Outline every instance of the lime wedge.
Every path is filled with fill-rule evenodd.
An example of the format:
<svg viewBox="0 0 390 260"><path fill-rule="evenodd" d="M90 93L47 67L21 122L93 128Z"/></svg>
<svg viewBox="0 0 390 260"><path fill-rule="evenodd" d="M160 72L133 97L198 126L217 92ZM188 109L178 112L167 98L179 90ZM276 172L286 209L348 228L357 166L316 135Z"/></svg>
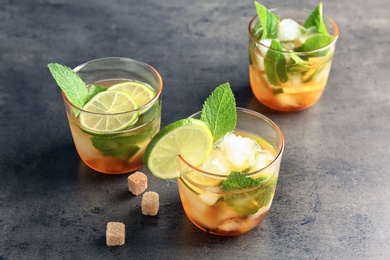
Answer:
<svg viewBox="0 0 390 260"><path fill-rule="evenodd" d="M146 104L151 100L152 100L155 95L155 90L154 92L153 88L146 84L140 82L134 81L126 81L128 82L123 82L113 85L106 90L110 91L115 90L115 91L119 90L124 91L130 95L137 103L140 107Z"/></svg>
<svg viewBox="0 0 390 260"><path fill-rule="evenodd" d="M146 166L153 175L162 179L172 179L180 177L180 163L179 155L192 165L198 166L201 165L208 155L212 148L213 139L211 131L205 123L197 119L187 118L172 123L163 128L150 142L146 149L144 160Z"/></svg>
<svg viewBox="0 0 390 260"><path fill-rule="evenodd" d="M97 94L82 108L87 111L80 114L80 124L86 131L95 132L110 132L122 130L134 124L137 120L138 116L138 112L126 112L138 108L138 105L130 95L122 91L105 91Z"/></svg>

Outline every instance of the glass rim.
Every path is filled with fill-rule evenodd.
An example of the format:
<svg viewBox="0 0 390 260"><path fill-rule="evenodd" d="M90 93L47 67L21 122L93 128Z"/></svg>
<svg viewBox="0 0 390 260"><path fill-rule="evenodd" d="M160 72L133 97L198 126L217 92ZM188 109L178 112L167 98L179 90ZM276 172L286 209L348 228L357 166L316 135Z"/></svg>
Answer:
<svg viewBox="0 0 390 260"><path fill-rule="evenodd" d="M266 169L271 167L275 164L276 164L278 160L280 160L284 150L285 143L283 134L279 127L270 119L267 117L257 112L250 109L238 107L236 107L236 110L239 111L258 117L265 121L274 128L274 129L278 134L281 140L280 149L273 161L264 167L255 171L247 173L242 173L244 174L240 176L243 176L250 177L258 174ZM201 173L207 176L226 179L229 175L220 174L209 172L191 164L184 158L179 154L179 159L192 169ZM202 112L200 111L199 111L188 117L192 117ZM265 182L271 178L274 174L272 174L265 180L263 181Z"/></svg>
<svg viewBox="0 0 390 260"><path fill-rule="evenodd" d="M252 25L258 18L259 22L260 22L258 15L256 14L250 21L248 27L248 31L250 36L252 40L263 47L267 49L269 49L275 52L289 54L296 54L298 55L311 54L323 51L324 50L335 44L338 38L339 34L339 29L337 23L331 18L329 16L323 15L323 18L327 20L331 23L334 28L335 31L333 40L327 45L319 49L318 49L311 51L306 52L294 51L288 51L284 50L282 51L275 49L263 44L262 42L255 37L251 29ZM305 8L291 7L279 7L275 8L269 9L269 11L288 10L307 11L308 13L312 12L310 10Z"/></svg>
<svg viewBox="0 0 390 260"><path fill-rule="evenodd" d="M63 91L61 91L63 98L68 105L74 109L78 110L80 112L93 115L116 116L125 114L129 113L133 113L142 111L146 108L154 104L161 94L163 87L163 81L161 76L155 68L148 64L144 62L130 58L122 57L103 57L105 58L100 58L88 61L77 66L72 70L76 72L89 64L94 62L109 61L109 60L116 61L123 61L132 62L145 67L153 73L156 78L158 82L158 89L154 97L150 101L143 105L137 108L122 112L106 114L89 111L75 105L71 102L69 100Z"/></svg>

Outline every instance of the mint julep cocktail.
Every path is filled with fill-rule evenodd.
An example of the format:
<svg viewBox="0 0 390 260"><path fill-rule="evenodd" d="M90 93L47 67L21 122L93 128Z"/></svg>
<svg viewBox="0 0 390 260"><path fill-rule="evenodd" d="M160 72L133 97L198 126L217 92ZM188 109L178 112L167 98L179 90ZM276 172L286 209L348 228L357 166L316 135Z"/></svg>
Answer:
<svg viewBox="0 0 390 260"><path fill-rule="evenodd" d="M179 192L183 207L189 219L199 228L209 233L226 236L240 235L256 227L264 218L271 206L276 187L284 144L283 136L280 130L271 120L256 112L246 109L236 107L234 96L227 82L215 89L205 102L202 111L164 127L152 140L146 149L145 158L145 164L152 174L163 179L178 179Z"/></svg>

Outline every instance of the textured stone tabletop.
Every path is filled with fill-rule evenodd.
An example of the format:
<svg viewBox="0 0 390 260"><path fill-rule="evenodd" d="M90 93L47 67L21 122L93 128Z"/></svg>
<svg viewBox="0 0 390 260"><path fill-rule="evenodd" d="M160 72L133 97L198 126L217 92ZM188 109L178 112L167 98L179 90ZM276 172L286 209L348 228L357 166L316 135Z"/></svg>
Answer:
<svg viewBox="0 0 390 260"><path fill-rule="evenodd" d="M387 0L332 0L324 2L324 12L339 24L340 35L327 88L318 104L307 110L296 113L280 113L265 108L253 96L249 86L248 69L247 25L255 12L253 1L221 0L212 1L166 0L0 0L0 250L0 259L280 259L390 259L390 57L390 21ZM80 160L74 147L59 89L55 85L46 66L51 61L74 67L86 61L107 56L131 57L151 64L160 72L164 80L162 126L200 110L203 101L214 88L223 82L230 82L239 106L250 108L264 114L279 125L284 134L286 143L276 194L269 214L257 228L244 235L236 237L218 237L199 230L185 216L180 201L176 181L165 181L149 176L149 188L160 193L160 211L157 217L144 217L140 209L141 197L133 197L127 190L127 175L109 176L90 170ZM123 221L126 225L126 244L121 247L107 247L105 243L105 229L107 221ZM313 9L318 4L307 0L295 0L287 4ZM269 7L287 5L286 1L263 1Z"/></svg>

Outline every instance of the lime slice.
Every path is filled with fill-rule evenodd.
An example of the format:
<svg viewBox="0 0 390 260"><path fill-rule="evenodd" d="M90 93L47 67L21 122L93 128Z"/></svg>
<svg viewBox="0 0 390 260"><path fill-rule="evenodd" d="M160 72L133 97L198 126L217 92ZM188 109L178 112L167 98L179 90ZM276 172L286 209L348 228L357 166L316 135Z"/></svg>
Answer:
<svg viewBox="0 0 390 260"><path fill-rule="evenodd" d="M152 100L155 95L155 91L148 85L140 82L134 81L126 81L128 82L124 82L113 85L107 89L109 90L107 91L118 90L124 91L127 93L136 101L139 106L142 106L146 104L151 100Z"/></svg>
<svg viewBox="0 0 390 260"><path fill-rule="evenodd" d="M86 130L92 132L110 132L122 130L130 126L136 122L138 117L138 112L126 112L138 108L138 105L130 95L122 91L105 91L97 94L82 108L90 113L84 112L80 114L80 125Z"/></svg>
<svg viewBox="0 0 390 260"><path fill-rule="evenodd" d="M205 187L212 187L219 186L217 185L223 181L222 177L221 179L216 178L215 176L211 177L208 176L197 171L192 171L185 174L185 178L190 182L195 185Z"/></svg>
<svg viewBox="0 0 390 260"><path fill-rule="evenodd" d="M211 131L205 123L197 119L187 118L175 122L163 128L151 141L146 149L145 156L145 165L154 176L163 179L172 179L180 177L181 162L179 158L179 155L192 165L198 166L201 165L208 155L212 148L213 139Z"/></svg>

